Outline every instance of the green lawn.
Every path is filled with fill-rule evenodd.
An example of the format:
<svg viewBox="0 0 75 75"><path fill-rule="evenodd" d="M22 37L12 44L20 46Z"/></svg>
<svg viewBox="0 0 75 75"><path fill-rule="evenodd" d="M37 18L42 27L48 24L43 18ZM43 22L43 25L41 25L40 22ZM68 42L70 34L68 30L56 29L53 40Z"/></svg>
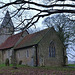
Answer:
<svg viewBox="0 0 75 75"><path fill-rule="evenodd" d="M24 65L15 65L18 67L28 67L30 66ZM7 66L4 64L0 64L0 68L4 67L8 67L9 66ZM9 67L12 67L13 67L13 64L10 64Z"/></svg>
<svg viewBox="0 0 75 75"><path fill-rule="evenodd" d="M48 66L44 67L30 67L26 65L15 65L18 67L23 67L36 68L49 70L59 70L63 71L66 70L64 71L69 70L75 70L75 68L71 68L73 67L75 67L75 64L70 64L67 66L73 66L70 68L71 67L52 67ZM5 66L5 64L0 64L0 68L4 67L8 67L9 66ZM13 67L13 64L10 64L9 67Z"/></svg>
<svg viewBox="0 0 75 75"><path fill-rule="evenodd" d="M75 67L75 64L68 64L68 66L72 66Z"/></svg>
<svg viewBox="0 0 75 75"><path fill-rule="evenodd" d="M36 67L39 68L43 69L41 68L48 70L54 70L65 71L75 71L75 68L69 67Z"/></svg>

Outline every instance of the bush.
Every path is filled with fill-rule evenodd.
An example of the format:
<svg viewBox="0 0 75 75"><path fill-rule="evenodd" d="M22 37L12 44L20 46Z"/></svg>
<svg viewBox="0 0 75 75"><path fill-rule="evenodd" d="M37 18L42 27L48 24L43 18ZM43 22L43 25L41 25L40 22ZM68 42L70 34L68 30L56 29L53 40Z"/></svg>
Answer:
<svg viewBox="0 0 75 75"><path fill-rule="evenodd" d="M22 65L22 60L20 60L19 63L19 65Z"/></svg>
<svg viewBox="0 0 75 75"><path fill-rule="evenodd" d="M9 66L9 61L8 57L5 61L5 65L8 66Z"/></svg>

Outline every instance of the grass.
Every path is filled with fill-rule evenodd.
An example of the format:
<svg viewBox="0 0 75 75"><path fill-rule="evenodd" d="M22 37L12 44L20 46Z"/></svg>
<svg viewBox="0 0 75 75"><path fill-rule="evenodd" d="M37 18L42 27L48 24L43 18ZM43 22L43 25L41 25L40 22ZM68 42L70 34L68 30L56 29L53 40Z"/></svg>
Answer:
<svg viewBox="0 0 75 75"><path fill-rule="evenodd" d="M68 66L70 66L75 67L75 64L68 64Z"/></svg>
<svg viewBox="0 0 75 75"><path fill-rule="evenodd" d="M40 69L53 70L66 71L68 70L69 71L75 70L75 68L64 67L52 67L48 66L42 67L32 67L25 65L17 65L17 67L21 67L30 68L34 68L34 69L36 68ZM4 64L0 64L0 68L4 67L8 67ZM74 67L75 65L75 64L70 64L67 66L73 66ZM10 64L9 67L13 67L13 64Z"/></svg>
<svg viewBox="0 0 75 75"><path fill-rule="evenodd" d="M28 67L30 66L24 65L15 65L18 67ZM4 64L0 64L0 68L4 67L8 67ZM9 67L13 67L13 64L10 64Z"/></svg>
<svg viewBox="0 0 75 75"><path fill-rule="evenodd" d="M0 64L0 67L8 67L4 64ZM11 63L10 66L13 66Z"/></svg>
<svg viewBox="0 0 75 75"><path fill-rule="evenodd" d="M51 67L45 66L47 67L37 67L37 68L50 70L54 70L65 71L71 71L75 70L75 68L63 67Z"/></svg>

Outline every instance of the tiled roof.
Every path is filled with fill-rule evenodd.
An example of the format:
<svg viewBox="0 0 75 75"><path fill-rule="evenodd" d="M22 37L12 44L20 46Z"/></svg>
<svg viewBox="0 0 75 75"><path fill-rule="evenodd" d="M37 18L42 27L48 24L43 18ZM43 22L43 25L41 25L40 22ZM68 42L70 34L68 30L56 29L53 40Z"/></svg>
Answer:
<svg viewBox="0 0 75 75"><path fill-rule="evenodd" d="M35 33L26 35L22 40L16 47L15 49L21 48L34 45L38 43L44 36L49 30L49 28L44 30L43 30ZM14 47L18 40L19 40L23 33L22 32L14 35L12 35L9 37L7 39L4 43L0 45L0 50L8 49Z"/></svg>
<svg viewBox="0 0 75 75"><path fill-rule="evenodd" d="M48 30L49 32L49 28L44 30L31 34L30 34L24 37L22 41L17 45L15 49L17 49L30 46L37 44L43 37L47 32Z"/></svg>
<svg viewBox="0 0 75 75"><path fill-rule="evenodd" d="M13 47L20 38L22 33L19 33L15 35L12 35L6 39L6 41L0 45L0 50L11 48Z"/></svg>

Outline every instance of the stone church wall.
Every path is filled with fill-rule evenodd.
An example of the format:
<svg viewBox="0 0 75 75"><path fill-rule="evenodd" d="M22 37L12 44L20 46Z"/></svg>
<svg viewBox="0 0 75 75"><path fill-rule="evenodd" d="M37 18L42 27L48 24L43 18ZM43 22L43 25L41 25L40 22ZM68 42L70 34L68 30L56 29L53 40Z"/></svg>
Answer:
<svg viewBox="0 0 75 75"><path fill-rule="evenodd" d="M33 47L22 49L16 51L16 57L17 63L18 65L21 60L23 65L34 66L35 64L35 59L34 61L35 55L35 47L33 45Z"/></svg>
<svg viewBox="0 0 75 75"><path fill-rule="evenodd" d="M50 30L43 38L38 45L38 53L39 57L38 58L39 62L39 66L62 66L63 64L63 51L62 53L63 49L63 46L60 40L56 34L57 33L53 30ZM55 57L49 57L49 46L51 41L54 41L55 45Z"/></svg>
<svg viewBox="0 0 75 75"><path fill-rule="evenodd" d="M0 51L0 64L2 64L2 51Z"/></svg>

